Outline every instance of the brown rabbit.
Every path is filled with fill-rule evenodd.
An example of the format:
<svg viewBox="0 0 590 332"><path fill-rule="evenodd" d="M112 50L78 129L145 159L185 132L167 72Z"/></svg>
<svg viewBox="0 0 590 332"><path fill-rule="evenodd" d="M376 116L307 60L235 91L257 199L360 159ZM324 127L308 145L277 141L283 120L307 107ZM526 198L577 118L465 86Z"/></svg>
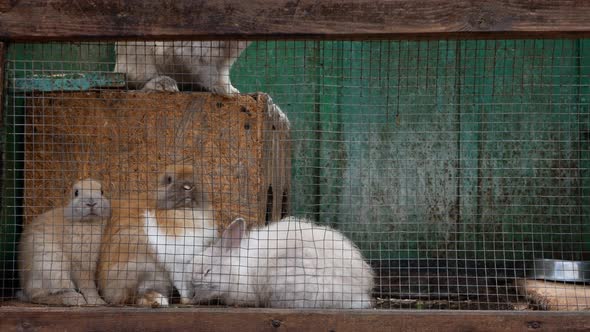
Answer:
<svg viewBox="0 0 590 332"><path fill-rule="evenodd" d="M105 230L98 271L99 287L106 301L113 304L135 304L147 306L168 306L168 295L171 290L171 281L168 273L157 263L155 254L148 244L144 228L144 220L146 212L153 209L166 228L176 229L175 234L183 227L187 229L201 227L202 221L198 217L205 206L206 200L202 190L203 184L192 166L184 165L170 165L159 178L157 192L137 195L113 202L113 215Z"/></svg>
<svg viewBox="0 0 590 332"><path fill-rule="evenodd" d="M111 212L110 203L103 195L101 183L90 179L77 182L73 187L70 201L67 206L48 211L38 216L29 224L25 226L19 247L19 260L24 299L37 303L61 305L97 305L106 304L99 296L95 282L95 274L103 228Z"/></svg>

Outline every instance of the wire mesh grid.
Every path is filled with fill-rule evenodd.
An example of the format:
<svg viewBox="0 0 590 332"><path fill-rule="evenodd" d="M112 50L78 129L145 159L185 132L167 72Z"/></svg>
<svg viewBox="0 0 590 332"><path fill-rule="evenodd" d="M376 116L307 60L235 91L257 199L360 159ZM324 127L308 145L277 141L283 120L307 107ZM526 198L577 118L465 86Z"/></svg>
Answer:
<svg viewBox="0 0 590 332"><path fill-rule="evenodd" d="M2 271L0 304L16 304L17 300L56 304L97 304L174 305L178 303L279 307L346 308L489 309L512 310L536 309L581 310L590 306L588 285L590 250L590 116L589 112L590 42L586 40L266 41L250 42L167 42L11 44L8 54L3 128L4 162L2 205ZM92 222L73 224L64 215L87 212L86 195L111 208ZM86 178L98 180L87 189ZM558 278L560 268L570 279Z"/></svg>

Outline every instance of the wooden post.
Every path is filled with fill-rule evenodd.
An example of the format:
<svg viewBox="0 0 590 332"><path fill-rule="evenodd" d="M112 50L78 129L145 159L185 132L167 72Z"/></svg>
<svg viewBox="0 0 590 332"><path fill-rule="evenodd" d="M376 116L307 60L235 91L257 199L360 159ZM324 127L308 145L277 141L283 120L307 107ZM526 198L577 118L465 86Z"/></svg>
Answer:
<svg viewBox="0 0 590 332"><path fill-rule="evenodd" d="M0 132L4 132L4 103L5 101L4 96L5 66L5 56L7 45L5 42L0 42L0 128L2 128ZM3 144L0 148L0 191L1 193L3 188L4 160L4 147ZM0 194L0 206L2 206L2 198ZM1 232L0 236L2 236Z"/></svg>
<svg viewBox="0 0 590 332"><path fill-rule="evenodd" d="M4 94L5 68L5 55L7 48L7 44L4 42L0 42L0 128L2 128L4 124L3 122L4 110Z"/></svg>

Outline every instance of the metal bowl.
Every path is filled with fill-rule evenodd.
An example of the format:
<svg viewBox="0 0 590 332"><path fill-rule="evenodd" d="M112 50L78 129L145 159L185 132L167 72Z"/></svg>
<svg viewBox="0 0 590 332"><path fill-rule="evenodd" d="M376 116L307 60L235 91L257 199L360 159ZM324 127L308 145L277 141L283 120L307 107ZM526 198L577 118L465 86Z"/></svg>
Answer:
<svg viewBox="0 0 590 332"><path fill-rule="evenodd" d="M527 270L527 277L534 279L540 279L553 281L572 282L590 282L590 261L573 261L549 259L539 259L532 262L533 265Z"/></svg>

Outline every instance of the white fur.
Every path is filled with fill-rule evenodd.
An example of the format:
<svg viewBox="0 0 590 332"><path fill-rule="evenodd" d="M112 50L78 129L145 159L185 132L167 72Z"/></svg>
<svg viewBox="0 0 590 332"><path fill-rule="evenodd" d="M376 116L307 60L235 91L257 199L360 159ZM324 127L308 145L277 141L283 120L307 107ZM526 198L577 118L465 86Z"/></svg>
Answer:
<svg viewBox="0 0 590 332"><path fill-rule="evenodd" d="M230 305L258 306L288 308L368 308L372 306L371 295L375 277L371 268L364 260L358 248L342 234L335 230L324 226L316 225L304 219L289 217L265 227L246 232L245 223L242 219L235 220L216 243L204 250L200 256L195 257L194 264L193 284L195 288L195 302L202 302L216 298L220 298Z"/></svg>
<svg viewBox="0 0 590 332"><path fill-rule="evenodd" d="M126 73L129 84L132 88L140 88L144 90L179 91L177 83L189 85L192 89L193 84L208 91L223 95L230 95L240 92L230 83L230 69L241 53L250 43L245 41L199 41L165 42L137 42L117 42L117 57L115 72Z"/></svg>
<svg viewBox="0 0 590 332"><path fill-rule="evenodd" d="M216 227L211 212L194 209L193 222L200 223L193 228L189 227L183 229L183 236L168 236L159 226L154 212L147 210L144 215L144 229L148 243L156 255L156 260L167 272L174 285L177 289L181 297L181 302L188 303L192 297L192 287L190 282L192 274L192 261L194 256L200 253L203 249L214 241L217 235Z"/></svg>

